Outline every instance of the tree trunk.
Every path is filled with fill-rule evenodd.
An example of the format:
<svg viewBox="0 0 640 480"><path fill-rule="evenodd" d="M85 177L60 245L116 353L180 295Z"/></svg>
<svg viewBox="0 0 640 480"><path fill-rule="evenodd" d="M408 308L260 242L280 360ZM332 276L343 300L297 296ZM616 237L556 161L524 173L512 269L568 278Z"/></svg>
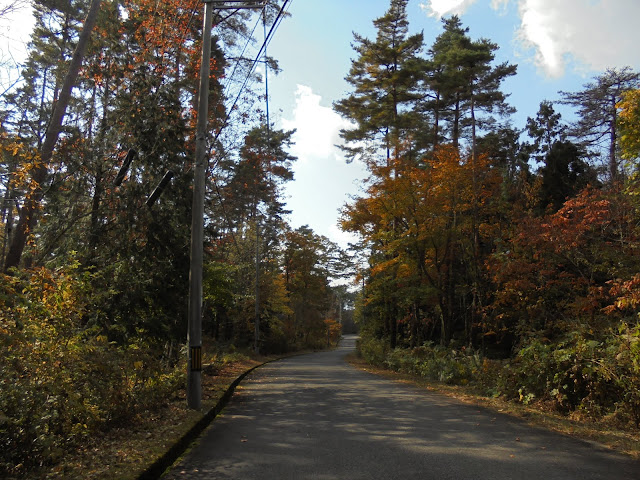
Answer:
<svg viewBox="0 0 640 480"><path fill-rule="evenodd" d="M610 138L609 161L609 166L611 178L611 183L614 184L617 182L619 174L617 160L616 155L617 133L617 110L615 106L616 99L614 95L613 99L614 105L610 127Z"/></svg>
<svg viewBox="0 0 640 480"><path fill-rule="evenodd" d="M41 149L40 160L33 172L32 180L33 190L26 199L21 209L17 227L9 248L5 264L5 271L19 265L29 235L35 227L37 222L37 212L43 196L43 186L47 176L49 164L62 127L67 108L88 44L91 32L95 25L100 8L101 0L92 0L91 5L82 30L68 70L58 99L55 103L53 111Z"/></svg>
<svg viewBox="0 0 640 480"><path fill-rule="evenodd" d="M460 96L458 93L456 96L456 102L455 106L453 127L452 136L452 142L457 151L459 146L460 126Z"/></svg>
<svg viewBox="0 0 640 480"><path fill-rule="evenodd" d="M436 95L436 105L434 113L434 127L433 150L435 150L439 144L439 134L440 112L440 92L438 91Z"/></svg>

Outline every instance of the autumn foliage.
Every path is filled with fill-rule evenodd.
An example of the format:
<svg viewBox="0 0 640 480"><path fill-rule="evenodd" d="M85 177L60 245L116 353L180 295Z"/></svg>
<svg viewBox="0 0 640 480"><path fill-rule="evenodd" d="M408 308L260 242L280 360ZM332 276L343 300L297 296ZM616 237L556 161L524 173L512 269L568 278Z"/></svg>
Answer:
<svg viewBox="0 0 640 480"><path fill-rule="evenodd" d="M389 58L382 55L387 46L417 40L406 31L406 1L392 0L388 13L374 22L378 34L374 42L355 35L356 55L347 79L354 88L334 109L355 124L341 133L347 154L366 163L371 176L361 194L342 209L341 227L361 238L360 293L355 314L361 329L360 353L372 362L437 381L461 384L474 383L490 394L529 404L537 402L566 414L615 417L621 424L640 425L639 328L640 286L638 250L640 240L637 179L638 87L640 75L628 69L608 70L576 94L564 93L565 102L578 108L580 120L568 126L550 102L542 100L537 117L527 119L526 137L500 120L510 112L500 83L515 72L515 67L494 62L495 43L472 39L458 17L443 18L443 30L425 55L409 48ZM380 79L376 62L392 67L394 75ZM417 82L415 67L420 65L427 73ZM387 96L393 91L423 95ZM616 108L611 99L622 99Z"/></svg>

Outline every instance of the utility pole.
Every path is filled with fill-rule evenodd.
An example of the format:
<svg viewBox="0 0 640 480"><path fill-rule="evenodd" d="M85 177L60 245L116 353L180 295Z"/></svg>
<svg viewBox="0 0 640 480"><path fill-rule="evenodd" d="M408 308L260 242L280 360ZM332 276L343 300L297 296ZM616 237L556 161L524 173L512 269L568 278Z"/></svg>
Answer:
<svg viewBox="0 0 640 480"><path fill-rule="evenodd" d="M197 112L196 140L192 213L189 286L188 325L187 397L188 408L197 410L201 409L202 389L201 383L202 361L202 301L203 291L202 286L203 268L204 218L205 182L208 159L207 147L209 82L211 57L211 37L213 8L220 10L233 10L264 8L265 0L257 1L235 0L204 0L205 5L202 38L202 56L200 72Z"/></svg>

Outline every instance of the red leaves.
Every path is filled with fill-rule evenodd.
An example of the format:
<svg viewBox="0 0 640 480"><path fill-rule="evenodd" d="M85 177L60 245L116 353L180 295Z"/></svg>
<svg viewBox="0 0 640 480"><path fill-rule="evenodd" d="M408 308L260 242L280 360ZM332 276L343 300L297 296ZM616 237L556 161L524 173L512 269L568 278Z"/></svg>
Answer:
<svg viewBox="0 0 640 480"><path fill-rule="evenodd" d="M606 307L604 311L609 314L612 314L617 311L629 311L636 312L640 304L640 274L635 274L630 280L624 281L620 279L609 282L611 286L610 295L616 298L613 304Z"/></svg>
<svg viewBox="0 0 640 480"><path fill-rule="evenodd" d="M544 320L538 327L553 328L562 327L562 322L591 321L618 311L636 311L640 305L640 275L636 273L639 266L634 249L639 239L632 214L633 210L628 197L619 192L587 188L571 199L556 213L539 218L529 217L521 221L504 252L486 262L497 290L491 309L494 319L517 321L524 325ZM618 276L626 279L610 281ZM616 301L607 307L612 298Z"/></svg>

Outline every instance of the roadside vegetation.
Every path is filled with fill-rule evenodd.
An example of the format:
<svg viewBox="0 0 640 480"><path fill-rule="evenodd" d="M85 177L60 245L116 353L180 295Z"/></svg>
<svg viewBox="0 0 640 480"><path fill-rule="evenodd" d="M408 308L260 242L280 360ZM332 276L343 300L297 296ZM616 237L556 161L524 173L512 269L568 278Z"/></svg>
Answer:
<svg viewBox="0 0 640 480"><path fill-rule="evenodd" d="M570 359L567 351L560 351L547 361L557 362L562 359L555 374L550 379L548 365L539 365L533 356L527 359L505 360L488 360L477 352L442 348L437 346L428 346L390 351L385 342L368 340L358 342L357 351L349 360L355 367L401 382L414 385L501 413L518 417L533 425L598 443L614 450L640 459L640 433L635 422L635 415L624 405L611 406L615 402L605 401L609 409L584 398L574 406L568 405L568 398L558 394L554 385L562 378L565 382L563 390L574 383L571 379L580 364L579 358ZM583 354L582 362L591 364L590 360L585 362ZM597 384L589 387L597 390ZM605 389L616 388L609 385Z"/></svg>
<svg viewBox="0 0 640 480"><path fill-rule="evenodd" d="M353 89L333 107L354 126L341 132L347 155L366 163L372 177L364 190L342 209L342 228L360 236L359 290L354 313L361 335L359 354L369 363L445 385L470 386L483 395L525 406L534 405L567 418L600 422L630 432L640 431L640 224L638 144L640 74L630 68L610 69L596 76L579 92L559 92L559 102L541 99L539 112L524 125L514 128L504 83L518 71L515 65L495 62L499 46L484 38L476 39L457 16L442 19L442 31L427 44L423 34L410 34L405 0L391 0L388 12L373 21L377 36L371 40L354 34L354 57L347 79ZM564 122L557 106L575 109L575 122Z"/></svg>
<svg viewBox="0 0 640 480"><path fill-rule="evenodd" d="M171 447L202 414L186 409L185 385L186 354L179 345L174 353L169 352L170 345L139 330L123 339L116 340L90 319L96 313L88 276L75 268L65 272L39 269L12 276L1 275L0 307L0 468L3 478L65 478L73 473L74 478L114 478L114 468L124 469L117 478L135 478L126 465L131 461L139 473L152 459ZM204 350L204 411L214 406L235 377L249 368L275 357L258 355L251 350L249 341L243 348L208 337ZM298 344L287 344L287 350L322 348L337 341L341 333L334 320L321 323L319 335L309 335ZM83 470L72 472L76 461ZM282 342L277 353L284 353Z"/></svg>

